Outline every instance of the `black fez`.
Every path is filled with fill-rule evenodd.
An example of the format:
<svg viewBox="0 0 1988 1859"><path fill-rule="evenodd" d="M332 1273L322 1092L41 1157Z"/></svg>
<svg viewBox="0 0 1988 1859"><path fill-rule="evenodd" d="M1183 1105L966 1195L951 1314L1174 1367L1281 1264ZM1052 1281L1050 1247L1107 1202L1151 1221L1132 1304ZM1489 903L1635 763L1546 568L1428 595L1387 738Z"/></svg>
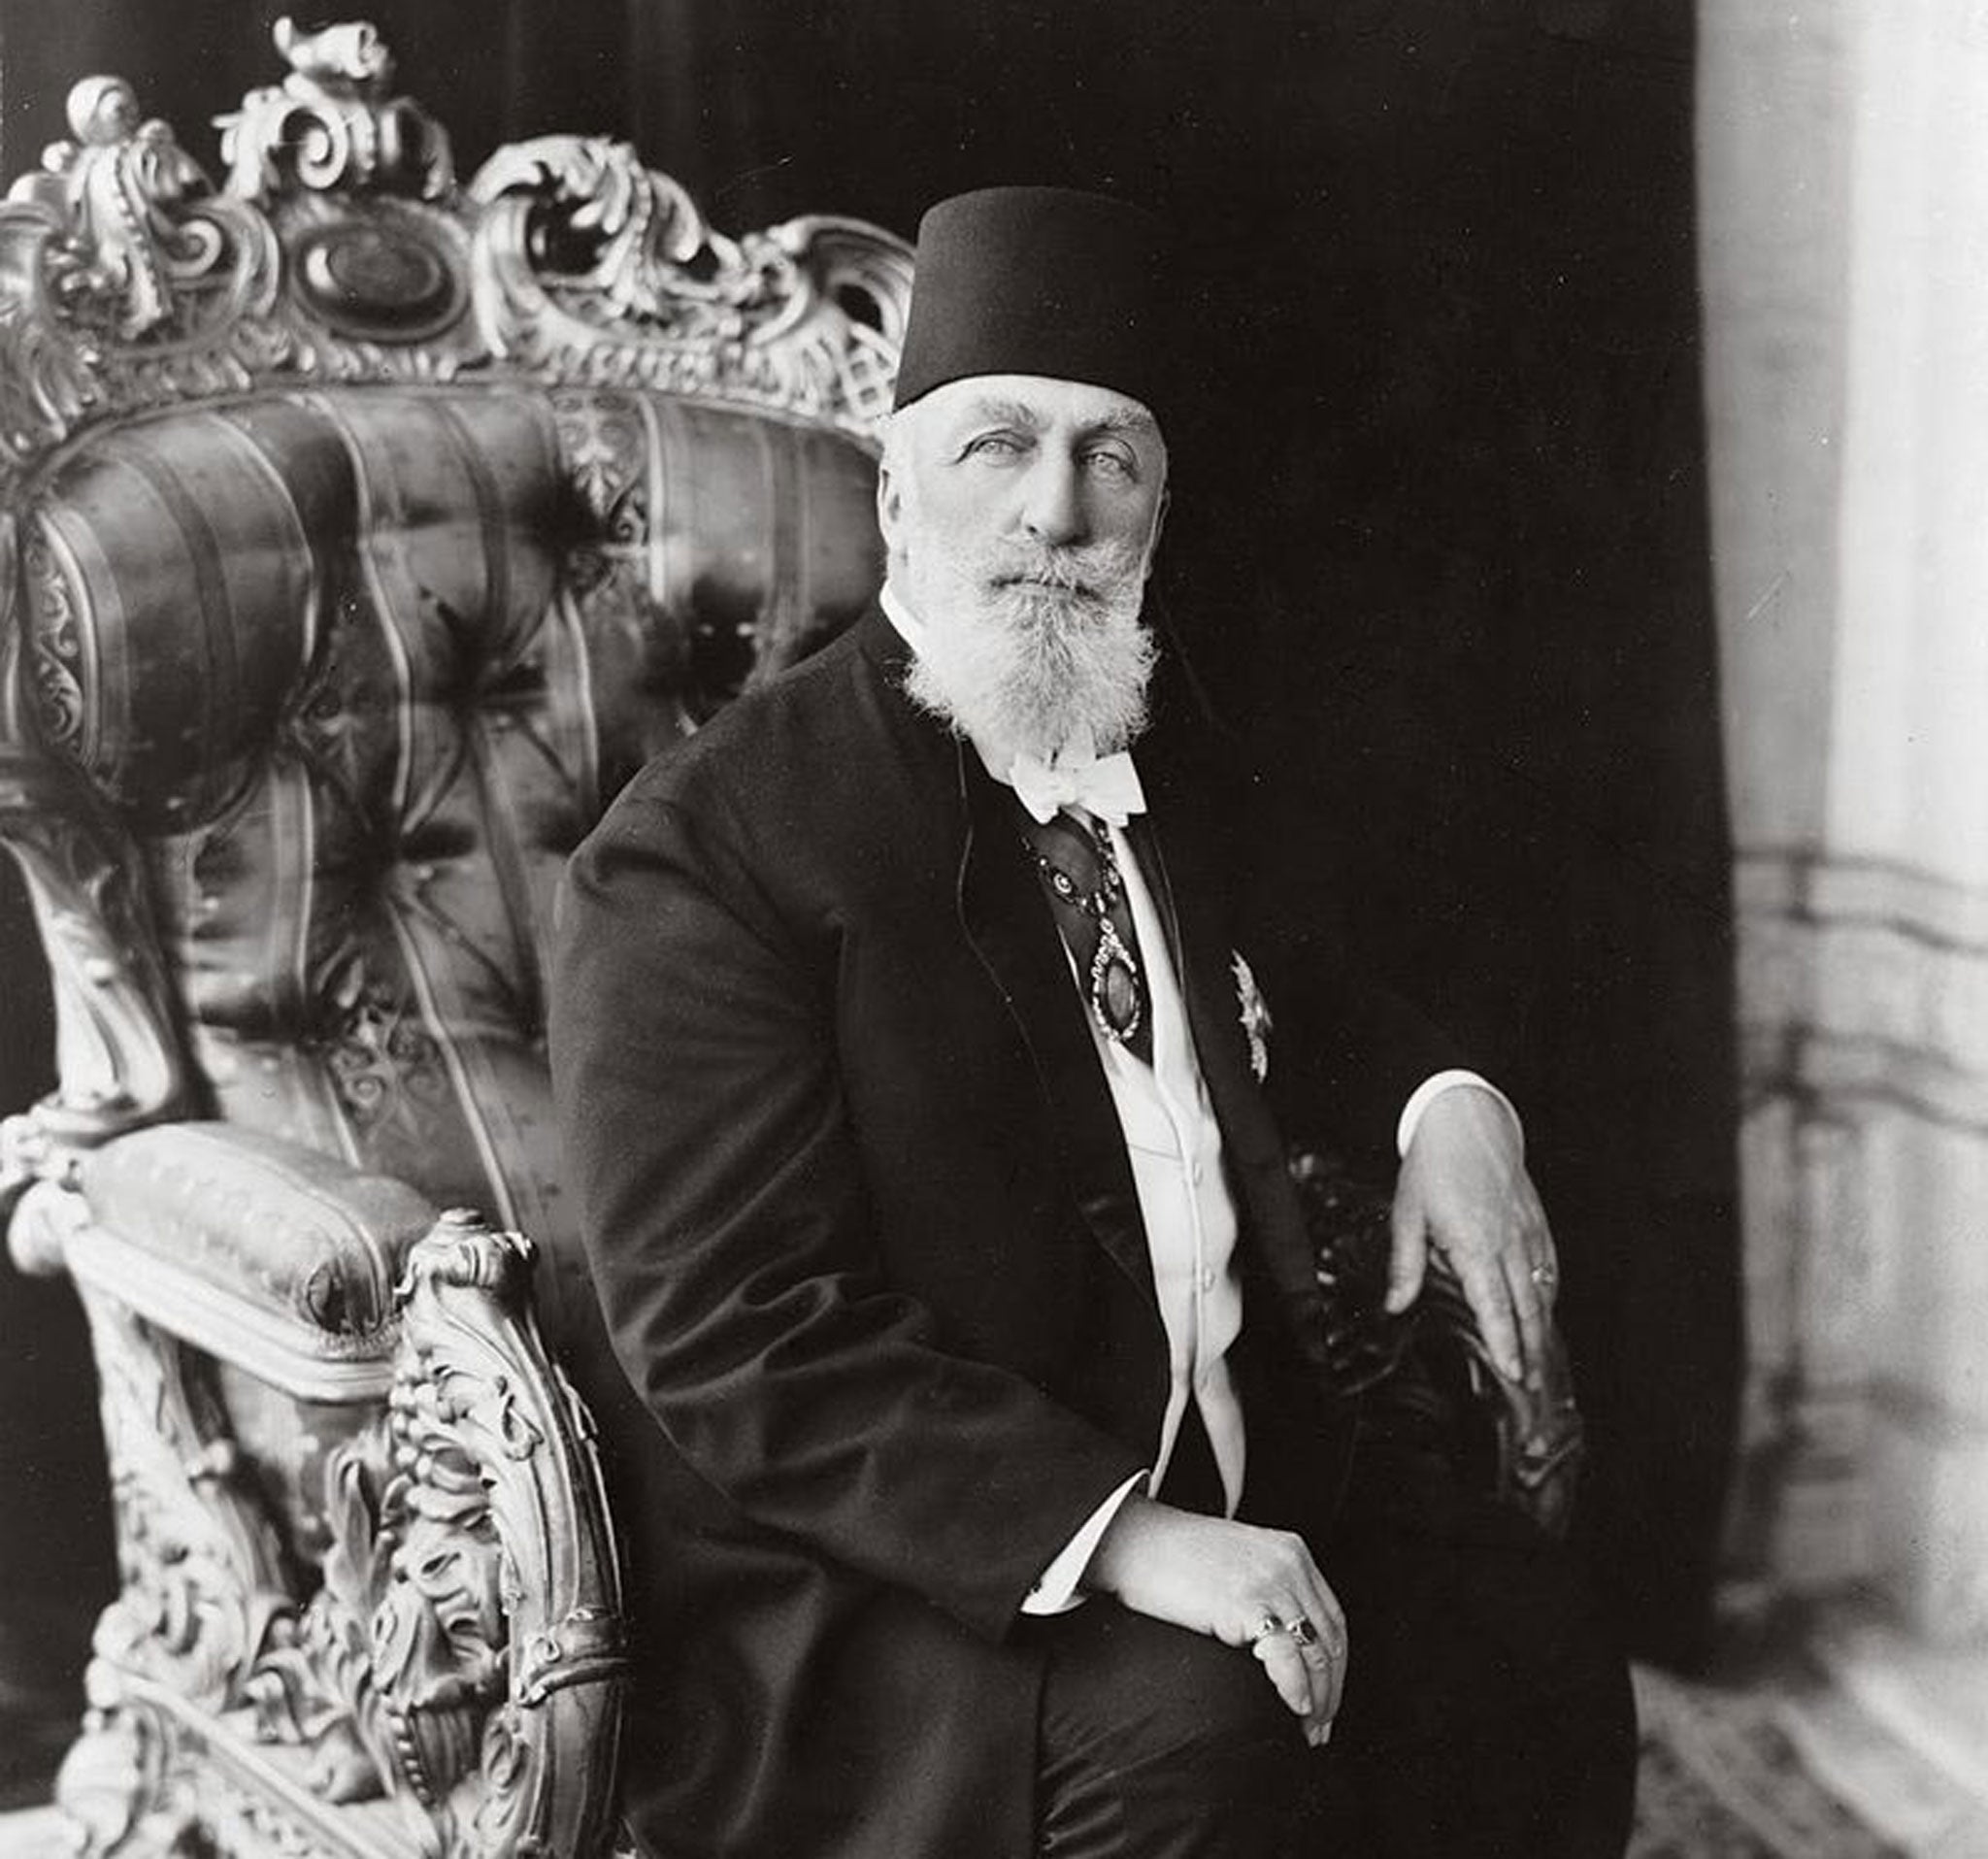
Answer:
<svg viewBox="0 0 1988 1859"><path fill-rule="evenodd" d="M978 190L944 200L926 212L919 228L911 300L893 403L900 409L950 381L987 374L1027 374L1085 382L1125 394L1163 417L1171 384L1165 309L1170 235L1165 224L1142 209L1105 196L1056 187L1013 186Z"/></svg>

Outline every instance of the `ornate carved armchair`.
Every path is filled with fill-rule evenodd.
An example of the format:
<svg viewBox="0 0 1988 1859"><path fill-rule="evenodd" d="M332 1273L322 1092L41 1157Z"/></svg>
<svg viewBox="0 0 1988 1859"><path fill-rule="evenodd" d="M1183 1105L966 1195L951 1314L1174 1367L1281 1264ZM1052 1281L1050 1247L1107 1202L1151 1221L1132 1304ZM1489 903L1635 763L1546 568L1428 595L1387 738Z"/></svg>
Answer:
<svg viewBox="0 0 1988 1859"><path fill-rule="evenodd" d="M367 25L277 32L289 74L224 119L220 189L116 79L86 79L70 97L72 131L0 208L0 838L24 870L55 988L60 1086L0 1132L0 1194L22 1265L71 1276L90 1318L115 1490L122 1589L96 1630L86 1723L58 1789L93 1851L593 1854L611 1842L623 1617L594 1425L542 1335L577 1283L575 1218L560 1184L542 1040L544 951L563 858L644 758L851 617L878 583L874 460L911 282L905 247L853 220L807 217L733 243L622 145L556 136L503 149L459 186L442 127L394 86L387 52ZM1493 1418L1487 1471L1548 1519L1564 1513L1579 1432L1563 1375L1541 1394L1496 1387L1453 1284L1424 1302L1450 1347L1449 1380ZM1403 1358L1411 1326L1376 1317L1385 1209L1298 1160L1342 1328L1324 1341L1342 1385L1377 1383Z"/></svg>
<svg viewBox="0 0 1988 1859"><path fill-rule="evenodd" d="M59 1089L5 1130L4 1181L17 1258L73 1277L92 1326L116 1491L122 1590L97 1629L86 1725L59 1789L95 1849L590 1853L610 1839L621 1628L615 1553L590 1425L537 1325L575 1243L556 1166L541 1029L547 918L562 858L642 759L854 612L876 585L872 463L911 276L901 244L851 220L803 218L733 243L622 145L556 136L503 149L462 186L442 128L394 85L386 50L363 24L301 34L277 30L289 74L223 120L221 188L115 79L76 86L72 131L0 206L0 833L26 874L57 996Z"/></svg>

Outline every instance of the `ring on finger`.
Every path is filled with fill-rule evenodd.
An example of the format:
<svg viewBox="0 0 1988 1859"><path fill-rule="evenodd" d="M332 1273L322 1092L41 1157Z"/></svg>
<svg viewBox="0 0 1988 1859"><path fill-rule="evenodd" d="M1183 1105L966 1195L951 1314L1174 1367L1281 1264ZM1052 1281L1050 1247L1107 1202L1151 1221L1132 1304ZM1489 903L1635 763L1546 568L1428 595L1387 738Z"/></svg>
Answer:
<svg viewBox="0 0 1988 1859"><path fill-rule="evenodd" d="M1551 1290L1557 1282L1558 1277L1557 1269L1547 1261L1534 1264L1530 1269L1528 1275L1532 1282L1542 1290Z"/></svg>
<svg viewBox="0 0 1988 1859"><path fill-rule="evenodd" d="M1260 1621L1252 1638L1252 1644L1282 1635L1290 1638L1299 1647L1308 1649L1318 1643L1318 1635L1312 1621L1302 1615L1290 1620L1283 1619L1274 1614L1266 1613Z"/></svg>

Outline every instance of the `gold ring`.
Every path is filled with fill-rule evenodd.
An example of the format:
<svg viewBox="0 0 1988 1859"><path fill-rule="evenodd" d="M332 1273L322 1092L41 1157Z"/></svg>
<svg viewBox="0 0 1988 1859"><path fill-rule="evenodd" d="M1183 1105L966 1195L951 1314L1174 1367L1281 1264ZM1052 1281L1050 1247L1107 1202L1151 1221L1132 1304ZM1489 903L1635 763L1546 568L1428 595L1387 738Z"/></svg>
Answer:
<svg viewBox="0 0 1988 1859"><path fill-rule="evenodd" d="M1542 1289L1549 1287L1557 1282L1557 1271L1552 1265L1545 1263L1539 1263L1530 1268L1529 1276L1534 1284Z"/></svg>

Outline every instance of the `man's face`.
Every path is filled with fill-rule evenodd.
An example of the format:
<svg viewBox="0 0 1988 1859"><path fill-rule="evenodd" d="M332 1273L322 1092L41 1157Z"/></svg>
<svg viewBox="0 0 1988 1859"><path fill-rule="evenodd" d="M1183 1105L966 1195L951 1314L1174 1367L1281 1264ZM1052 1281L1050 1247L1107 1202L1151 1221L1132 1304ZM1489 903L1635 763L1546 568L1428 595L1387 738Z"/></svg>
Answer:
<svg viewBox="0 0 1988 1859"><path fill-rule="evenodd" d="M879 517L895 575L922 576L920 553L949 554L982 569L976 591L985 602L1009 586L1038 584L1077 595L1099 592L1084 570L1095 563L1103 580L1133 563L1143 580L1165 504L1167 454L1156 421L1141 404L1100 386L1036 376L982 376L946 383L919 401L887 454L879 488Z"/></svg>
<svg viewBox="0 0 1988 1859"><path fill-rule="evenodd" d="M1158 426L1144 407L1108 389L1039 376L988 376L946 383L897 417L879 478L878 508L894 583L929 631L918 697L968 732L1049 757L1088 737L1101 752L1122 746L1140 727L1153 648L1138 618L1166 498L1167 453Z"/></svg>

